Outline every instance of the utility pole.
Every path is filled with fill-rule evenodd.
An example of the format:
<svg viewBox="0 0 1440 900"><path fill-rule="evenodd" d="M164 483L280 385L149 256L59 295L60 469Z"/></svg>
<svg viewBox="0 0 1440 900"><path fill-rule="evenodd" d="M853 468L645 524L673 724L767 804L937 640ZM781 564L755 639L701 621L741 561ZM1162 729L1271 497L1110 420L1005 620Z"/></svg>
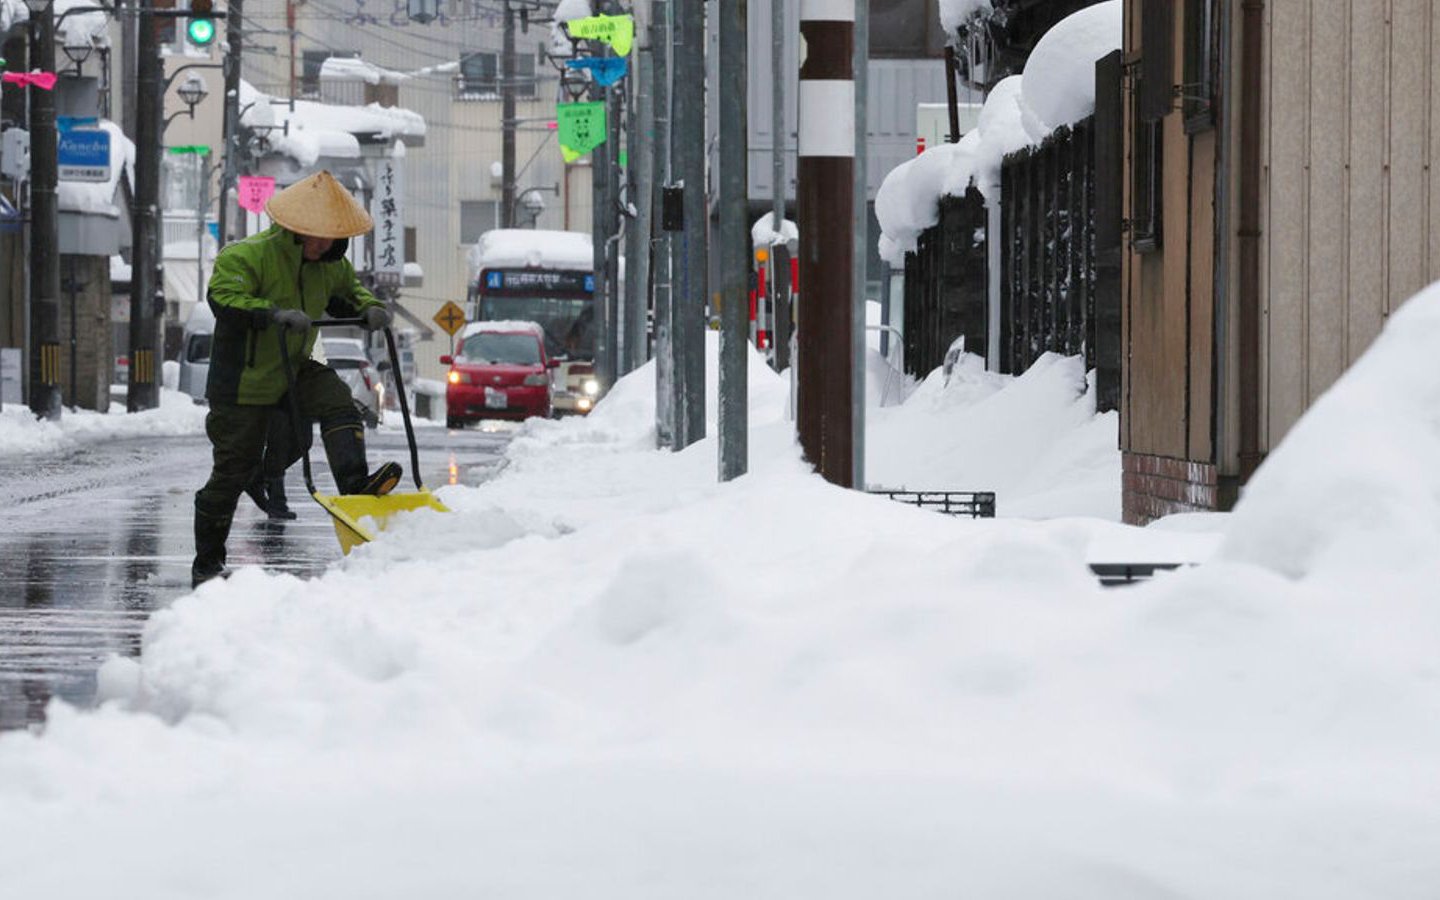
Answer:
<svg viewBox="0 0 1440 900"><path fill-rule="evenodd" d="M516 195L516 115L515 82L517 75L515 19L515 12L509 0L505 0L502 51L501 82L500 89L502 104L502 172L501 225L506 228L514 227Z"/></svg>
<svg viewBox="0 0 1440 900"><path fill-rule="evenodd" d="M605 90L607 135L601 154L607 169L605 207L605 265L603 273L605 306L603 351L597 357L597 377L604 391L608 391L619 377L620 367L619 355L621 326L621 302L619 276L622 234L621 197L623 170L621 166L622 131L621 125L625 111L624 90L619 83Z"/></svg>
<svg viewBox="0 0 1440 900"><path fill-rule="evenodd" d="M867 296L869 241L867 198L868 189L867 110L869 34L869 0L854 0L855 16L852 64L855 103L854 108L855 150L853 192L853 249L852 364L851 369L852 487L865 489L865 409Z"/></svg>
<svg viewBox="0 0 1440 900"><path fill-rule="evenodd" d="M653 260L654 328L656 371L656 416L657 446L661 448L673 447L675 403L673 336L673 308L671 240L663 215L654 215L654 220L662 224L656 229L652 255ZM671 178L671 120L670 97L671 3L667 0L651 0L651 30L654 125L654 183L663 189L653 192L652 211L661 206Z"/></svg>
<svg viewBox="0 0 1440 900"><path fill-rule="evenodd" d="M748 461L747 396L748 314L748 288L751 255L748 225L747 56L748 0L720 0L719 63L720 134L725 136L719 148L720 235L720 282L718 295L721 312L719 406L719 479L726 482L746 473Z"/></svg>
<svg viewBox="0 0 1440 900"><path fill-rule="evenodd" d="M623 324L623 356L620 366L621 375L642 366L648 357L646 337L646 315L650 300L651 235L655 145L654 111L651 78L653 46L649 31L649 8L642 2L635 7L638 46L635 51L633 69L628 79L635 101L630 105L629 178L629 205L635 211L625 235L627 270Z"/></svg>
<svg viewBox="0 0 1440 900"><path fill-rule="evenodd" d="M705 437L705 310L708 275L705 120L706 42L704 24L704 0L674 0L677 8L673 40L674 80L672 146L674 173L683 189L683 230L673 244L673 276L679 283L672 307L675 403L673 449L680 450Z"/></svg>
<svg viewBox="0 0 1440 900"><path fill-rule="evenodd" d="M224 59L223 134L223 169L218 200L219 242L221 247L235 237L231 232L239 218L237 205L235 214L232 218L232 192L236 191L239 171L239 91L241 76L243 29L243 0L228 0L226 24L227 47ZM199 299L206 299L203 289Z"/></svg>
<svg viewBox="0 0 1440 900"><path fill-rule="evenodd" d="M797 194L800 237L800 279L805 293L799 327L798 394L798 430L804 455L825 479L840 486L854 487L853 438L854 294L854 192L856 139L854 67L855 0L802 4L800 29L806 53L799 71L798 188Z"/></svg>
<svg viewBox="0 0 1440 900"><path fill-rule="evenodd" d="M29 254L30 268L30 408L35 415L54 421L60 419L62 404L60 381L59 305L60 291L58 231L58 152L55 99L51 91L30 87L29 91L31 148L30 194L31 222ZM55 31L53 3L47 2L39 11L32 11L30 65L48 73L55 70Z"/></svg>
<svg viewBox="0 0 1440 900"><path fill-rule="evenodd" d="M783 0L770 0L771 4L772 156L772 229L783 236L786 216L787 181L785 155L788 132L785 113L785 86L788 76L784 58L785 36L785 5ZM777 372L785 370L789 365L791 333L790 282L790 254L785 243L769 247L773 277L770 285L774 323L772 333L774 368Z"/></svg>
<svg viewBox="0 0 1440 900"><path fill-rule="evenodd" d="M135 185L132 214L132 239L133 247L130 304L128 412L136 412L158 407L159 398L156 357L156 294L159 182L163 88L156 22L151 6L139 6L139 28L137 42L137 72Z"/></svg>

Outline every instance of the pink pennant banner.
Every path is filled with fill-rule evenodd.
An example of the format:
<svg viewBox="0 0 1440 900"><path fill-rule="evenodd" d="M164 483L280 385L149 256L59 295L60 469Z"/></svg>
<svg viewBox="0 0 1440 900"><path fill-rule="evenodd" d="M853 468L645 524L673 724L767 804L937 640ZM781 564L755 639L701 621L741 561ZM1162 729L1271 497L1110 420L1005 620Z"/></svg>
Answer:
<svg viewBox="0 0 1440 900"><path fill-rule="evenodd" d="M49 91L53 89L57 81L56 73L37 71L25 73L17 72L10 72L0 73L0 78L5 83L16 84L20 86L34 86Z"/></svg>
<svg viewBox="0 0 1440 900"><path fill-rule="evenodd" d="M258 176L241 176L238 180L238 202L242 208L257 214L261 212L269 198L275 193L276 184L274 177Z"/></svg>

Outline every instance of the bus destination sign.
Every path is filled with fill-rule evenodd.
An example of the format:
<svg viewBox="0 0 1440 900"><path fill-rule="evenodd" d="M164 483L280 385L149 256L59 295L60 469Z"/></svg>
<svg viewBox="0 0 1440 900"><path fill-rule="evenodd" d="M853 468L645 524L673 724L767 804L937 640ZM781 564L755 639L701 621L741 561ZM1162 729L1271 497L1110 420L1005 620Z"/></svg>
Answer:
<svg viewBox="0 0 1440 900"><path fill-rule="evenodd" d="M484 293L492 295L503 294L532 296L541 295L566 295L593 294L595 289L594 273L571 270L503 269L486 269L482 272L481 283Z"/></svg>

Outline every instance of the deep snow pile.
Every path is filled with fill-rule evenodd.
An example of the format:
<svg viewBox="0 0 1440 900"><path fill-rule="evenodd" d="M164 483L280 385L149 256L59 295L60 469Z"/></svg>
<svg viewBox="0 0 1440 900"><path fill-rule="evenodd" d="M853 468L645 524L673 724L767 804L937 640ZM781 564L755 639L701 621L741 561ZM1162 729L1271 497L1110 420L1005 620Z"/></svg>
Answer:
<svg viewBox="0 0 1440 900"><path fill-rule="evenodd" d="M1096 523L956 520L827 486L804 470L784 427L752 417L752 475L718 486L713 438L674 455L646 449L651 385L640 375L621 385L590 420L538 424L515 441L513 463L490 485L442 491L454 514L419 513L314 582L252 570L206 587L152 618L140 663L112 662L103 675L110 706L88 715L55 706L44 735L0 735L0 853L7 891L23 897L543 897L1428 898L1440 883L1440 778L1435 656L1440 649L1440 561L1416 554L1374 594L1373 571L1359 563L1293 580L1240 560L1222 561L1124 591L1101 591L1082 563ZM1311 416L1354 415L1345 426L1397 434L1387 417L1427 410L1414 435L1380 464L1404 476L1435 458L1434 370L1389 383L1411 399L1352 409L1318 405ZM1256 489L1248 513L1292 525L1290 499ZM1374 448L1343 442L1327 451L1341 470L1364 471ZM1364 550L1360 535L1339 535L1326 552ZM961 381L958 388L997 397L1010 388ZM1412 350L1387 335L1372 355ZM761 404L773 404L775 383L759 382ZM1432 315L1394 317L1403 328Z"/></svg>
<svg viewBox="0 0 1440 900"><path fill-rule="evenodd" d="M124 413L124 407L114 404L109 415L90 411L65 409L58 423L36 419L26 406L7 405L0 412L0 457L47 453L68 450L86 444L111 440L155 436L203 434L206 407L197 406L190 396L163 388L160 393L160 406L156 409L130 414Z"/></svg>
<svg viewBox="0 0 1440 900"><path fill-rule="evenodd" d="M998 515L1054 517L1068 514L1119 521L1121 464L1117 443L1117 413L1096 414L1094 386L1088 383L1081 358L1045 354L1020 377L987 372L982 358L964 354L947 380L942 371L933 372L903 406L868 411L867 480L872 486L916 490L995 490Z"/></svg>

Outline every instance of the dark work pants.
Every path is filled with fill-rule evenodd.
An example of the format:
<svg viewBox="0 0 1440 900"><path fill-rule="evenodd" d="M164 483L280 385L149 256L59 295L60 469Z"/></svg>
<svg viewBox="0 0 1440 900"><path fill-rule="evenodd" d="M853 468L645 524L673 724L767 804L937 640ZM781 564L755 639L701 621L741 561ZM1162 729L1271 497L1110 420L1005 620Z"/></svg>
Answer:
<svg viewBox="0 0 1440 900"><path fill-rule="evenodd" d="M197 515L223 521L227 527L235 509L238 498L264 462L272 420L280 420L292 430L287 445L291 451L287 456L291 462L299 456L289 416L274 416L275 406L212 404L206 420L206 431L213 448L213 468L208 482L197 492L195 502ZM295 395L306 431L309 422L318 420L323 431L339 427L363 427L349 390L333 369L309 359L296 374ZM289 412L288 398L282 398L280 409Z"/></svg>

